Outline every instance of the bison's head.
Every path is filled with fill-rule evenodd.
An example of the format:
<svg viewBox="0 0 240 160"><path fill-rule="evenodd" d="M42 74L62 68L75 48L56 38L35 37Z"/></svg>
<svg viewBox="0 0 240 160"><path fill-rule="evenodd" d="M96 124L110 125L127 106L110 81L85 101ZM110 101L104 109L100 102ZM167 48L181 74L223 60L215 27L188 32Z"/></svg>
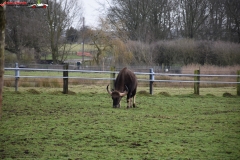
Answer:
<svg viewBox="0 0 240 160"><path fill-rule="evenodd" d="M126 91L122 92L116 91L118 90L109 91L108 86L109 86L108 84L107 89L108 93L111 95L113 102L113 108L117 108L120 107L120 102L123 96L127 95L128 93L128 89L126 85L125 88L126 86Z"/></svg>

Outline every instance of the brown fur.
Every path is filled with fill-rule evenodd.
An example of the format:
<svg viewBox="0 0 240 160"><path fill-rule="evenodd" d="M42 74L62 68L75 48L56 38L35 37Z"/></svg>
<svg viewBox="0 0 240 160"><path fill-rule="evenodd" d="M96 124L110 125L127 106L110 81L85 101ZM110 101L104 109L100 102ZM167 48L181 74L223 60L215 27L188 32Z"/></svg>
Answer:
<svg viewBox="0 0 240 160"><path fill-rule="evenodd" d="M114 97L112 94L112 98L116 98L116 92L120 92L122 93L127 90L128 91L127 98L127 102L131 102L129 101L131 98L135 98L137 87L137 79L135 75L132 71L128 70L125 66L119 73L117 77L114 85L115 89L112 93L114 93ZM117 99L113 100L113 106L119 106L120 101L122 97L118 96ZM128 106L126 107L131 107L128 103ZM135 104L133 104L133 107L135 107Z"/></svg>

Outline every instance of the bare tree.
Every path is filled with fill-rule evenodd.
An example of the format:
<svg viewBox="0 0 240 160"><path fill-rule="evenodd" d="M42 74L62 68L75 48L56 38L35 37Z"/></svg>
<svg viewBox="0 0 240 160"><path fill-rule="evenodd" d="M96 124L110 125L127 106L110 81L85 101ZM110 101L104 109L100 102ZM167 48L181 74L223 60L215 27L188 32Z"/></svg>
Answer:
<svg viewBox="0 0 240 160"><path fill-rule="evenodd" d="M225 31L226 21L226 13L225 8L224 1L220 0L219 1L213 0L209 0L209 15L205 23L204 29L202 33L200 33L201 39L214 40L218 40L222 38L220 37L223 37Z"/></svg>
<svg viewBox="0 0 240 160"><path fill-rule="evenodd" d="M149 28L148 35L151 40L149 41L151 42L162 39L170 39L172 38L172 34L174 18L174 13L173 15L174 9L174 1L166 0L153 0L151 4L151 9L149 13L148 20L147 24L148 22Z"/></svg>
<svg viewBox="0 0 240 160"><path fill-rule="evenodd" d="M145 41L147 33L148 33L147 22L148 13L150 12L151 8L151 1L153 0L133 0L129 1L123 0L113 0L112 3L113 4L110 8L108 15L109 18L112 24L117 24L121 23L122 30L127 33L129 38L132 40L138 40Z"/></svg>
<svg viewBox="0 0 240 160"><path fill-rule="evenodd" d="M208 0L182 0L180 4L181 19L182 23L183 29L182 29L184 37L190 38L194 38L199 31L199 30L204 23L208 16L209 15Z"/></svg>
<svg viewBox="0 0 240 160"><path fill-rule="evenodd" d="M70 49L68 45L67 46L67 41L63 39L64 31L68 29L72 26L74 21L80 20L82 15L82 9L77 0L64 0L60 1L56 0L51 0L49 6L47 9L47 16L48 34L47 38L49 42L49 47L52 54L52 59L54 63L57 63L65 58L66 58L66 54Z"/></svg>
<svg viewBox="0 0 240 160"><path fill-rule="evenodd" d="M8 20L6 26L6 49L16 54L19 61L23 59L22 58L23 50L26 50L26 48L31 49L35 49L36 53L40 53L45 46L46 44L45 38L45 34L46 26L43 25L45 21L44 20L45 9L35 9L24 7L8 7L7 11L6 12L6 17ZM36 58L40 58L38 54L35 55Z"/></svg>
<svg viewBox="0 0 240 160"><path fill-rule="evenodd" d="M240 5L239 0L226 0L225 6L226 4L226 9L228 17L228 27L231 33L233 33L230 35L234 34L237 34L238 39L238 43L240 43L240 15L239 17L240 13Z"/></svg>
<svg viewBox="0 0 240 160"><path fill-rule="evenodd" d="M98 65L100 65L106 61L108 61L109 64L114 65L130 64L130 63L132 59L132 54L128 49L125 42L124 41L124 35L119 35L118 30L114 30L119 27L115 25L111 25L111 24L107 18L99 18L99 25L96 29L88 30L87 37L90 37L90 40L93 44L96 49L96 53L93 58L94 62Z"/></svg>
<svg viewBox="0 0 240 160"><path fill-rule="evenodd" d="M169 39L173 38L172 33L174 29L174 22L176 18L174 14L176 7L176 2L168 0L134 0L130 1L124 0L113 0L112 6L110 8L108 12L108 17L111 21L112 24L117 24L121 23L121 29L125 31L128 35L130 40L145 42L152 42L161 39Z"/></svg>
<svg viewBox="0 0 240 160"><path fill-rule="evenodd" d="M110 27L106 21L102 18L100 18L100 24L98 28L93 30L88 30L87 36L89 36L93 44L97 51L95 55L94 56L94 62L98 65L100 65L101 60L103 60L103 59L106 55L113 47L113 38L112 33Z"/></svg>
<svg viewBox="0 0 240 160"><path fill-rule="evenodd" d="M4 79L3 81L4 71L4 56L5 40L5 21L6 23L5 18L5 7L0 7L0 120L2 116L2 103L3 97L2 99L3 87L3 83ZM0 4L2 4L4 1L5 0L0 0Z"/></svg>

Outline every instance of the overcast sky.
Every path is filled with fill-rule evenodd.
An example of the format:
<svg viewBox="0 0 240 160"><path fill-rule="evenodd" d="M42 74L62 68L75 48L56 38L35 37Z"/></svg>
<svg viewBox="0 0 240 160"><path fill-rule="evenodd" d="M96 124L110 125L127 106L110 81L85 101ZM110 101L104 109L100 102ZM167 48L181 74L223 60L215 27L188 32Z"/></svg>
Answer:
<svg viewBox="0 0 240 160"><path fill-rule="evenodd" d="M84 11L85 23L86 25L96 27L98 23L98 17L103 14L101 12L105 11L104 10L104 8L97 2L103 3L105 6L105 10L109 5L108 2L109 2L112 0L108 0L109 1L105 0L82 0L82 2L84 6Z"/></svg>

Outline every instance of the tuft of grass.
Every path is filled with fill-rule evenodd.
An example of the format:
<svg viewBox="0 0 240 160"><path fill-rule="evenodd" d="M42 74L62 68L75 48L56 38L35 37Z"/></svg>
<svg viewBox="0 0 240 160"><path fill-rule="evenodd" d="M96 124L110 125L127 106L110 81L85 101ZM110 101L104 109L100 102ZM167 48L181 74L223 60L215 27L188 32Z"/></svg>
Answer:
<svg viewBox="0 0 240 160"><path fill-rule="evenodd" d="M74 91L68 90L68 95L76 95L76 93Z"/></svg>
<svg viewBox="0 0 240 160"><path fill-rule="evenodd" d="M41 94L41 92L35 89L30 89L26 91L30 92L28 93L35 94Z"/></svg>
<svg viewBox="0 0 240 160"><path fill-rule="evenodd" d="M209 93L204 96L208 97L212 97L211 98L216 96L214 95Z"/></svg>
<svg viewBox="0 0 240 160"><path fill-rule="evenodd" d="M60 91L53 91L49 93L52 95L60 95L64 92Z"/></svg>
<svg viewBox="0 0 240 160"><path fill-rule="evenodd" d="M195 98L202 97L201 95L195 94L184 94L180 95L176 95L179 97L191 98Z"/></svg>
<svg viewBox="0 0 240 160"><path fill-rule="evenodd" d="M224 94L223 92L223 97L234 97L231 93L225 92Z"/></svg>
<svg viewBox="0 0 240 160"><path fill-rule="evenodd" d="M160 92L159 95L167 97L171 97L171 95L167 92Z"/></svg>
<svg viewBox="0 0 240 160"><path fill-rule="evenodd" d="M150 94L146 91L139 91L138 94L140 95L149 96Z"/></svg>

